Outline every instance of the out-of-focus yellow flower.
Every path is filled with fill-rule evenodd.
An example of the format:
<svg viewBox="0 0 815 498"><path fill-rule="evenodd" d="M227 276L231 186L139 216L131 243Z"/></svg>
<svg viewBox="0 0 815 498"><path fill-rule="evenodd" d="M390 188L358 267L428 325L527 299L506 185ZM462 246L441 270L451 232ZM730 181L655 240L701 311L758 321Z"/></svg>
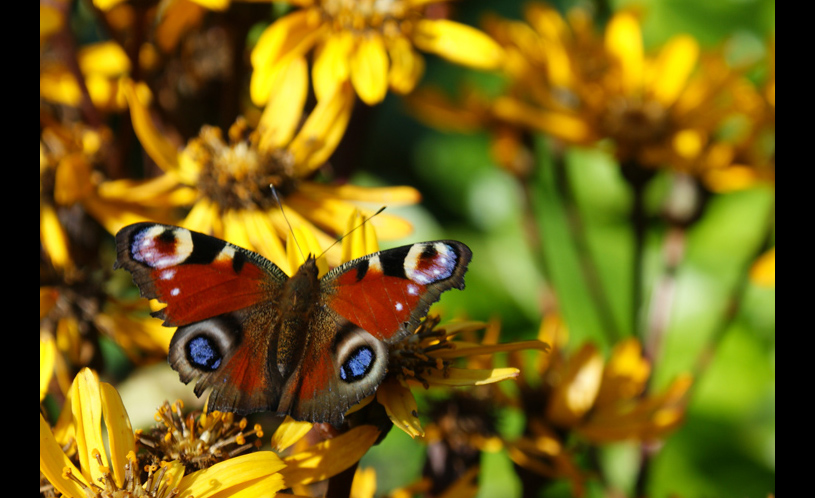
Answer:
<svg viewBox="0 0 815 498"><path fill-rule="evenodd" d="M306 0L295 2L300 8L277 20L264 31L252 53L251 60L254 70L251 83L251 95L254 103L263 107L274 94L270 82L279 76L285 66L313 51L315 57L312 78L317 99L325 98L349 81L360 98L370 106L383 100L389 88L402 94L411 92L424 70L424 60L415 49L436 54L453 62L475 68L490 69L498 67L502 56L502 49L485 34L471 27L445 19L429 19L425 15L426 0L401 0L384 2L373 0ZM302 80L297 83L305 93L307 81Z"/></svg>
<svg viewBox="0 0 815 498"><path fill-rule="evenodd" d="M757 140L738 140L723 137L723 131L732 119L758 120L751 108L751 83L716 54L702 54L697 42L691 36L679 35L668 40L653 57L645 53L638 18L627 10L613 15L603 33L597 33L589 16L584 10L574 9L565 18L549 5L534 3L525 8L525 22L489 17L484 29L504 48L503 69L510 81L502 94L494 98L473 98L468 92L465 101L453 102L435 93L425 93L414 101L417 112L429 123L451 128L476 125L491 130L496 137L494 150L497 161L513 172L524 170L513 164L525 164L518 137L523 130L547 133L571 144L591 145L607 139L620 161L650 168L663 167L700 177L715 169L718 174L736 162L738 143L756 144ZM757 169L750 165L753 177Z"/></svg>
<svg viewBox="0 0 815 498"><path fill-rule="evenodd" d="M290 227L306 226L315 235L320 245L327 248L333 240L333 235L343 233L346 221L360 203L409 204L419 201L419 192L409 187L366 188L349 185L330 185L312 181L311 177L333 152L345 130L353 97L350 86L344 84L332 95L320 101L303 124L299 127L305 93L292 97L291 80L282 78L271 102L267 105L256 130L251 130L245 120L240 119L229 129L226 141L220 129L207 126L179 152L154 126L145 102L137 93L135 85L129 86L126 93L130 102L134 128L146 151L166 173L167 183L195 189L195 198L189 202L191 209L181 225L192 230L210 234L259 253L279 264L287 259L281 240L290 232ZM404 237L411 229L410 224L395 215L382 214L372 221L383 238ZM305 62L294 61L284 69L298 80L307 79ZM338 252L329 252L329 261L335 264L339 262ZM121 189L121 198L129 196L129 190ZM363 213L369 216L373 212L363 208ZM161 196L152 201L159 203Z"/></svg>
<svg viewBox="0 0 815 498"><path fill-rule="evenodd" d="M775 43L772 39L767 50L766 67L766 80L760 88L754 87L752 83L739 80L730 85L729 91L733 96L741 115L746 117L742 132L728 142L730 163L717 162L705 169L703 179L707 187L714 192L728 192L751 187L757 184L762 184L774 186L775 182L775 50Z"/></svg>
<svg viewBox="0 0 815 498"><path fill-rule="evenodd" d="M109 230L114 231L122 226L147 219L158 222L170 222L172 218L170 213L180 204L191 202L193 191L175 183L168 183L166 179L144 181L122 180L105 182L102 171L108 160L112 144L112 133L106 128L96 129L78 124L68 127L45 121L43 125L40 140L40 242L49 262L56 268L61 269L73 267L69 237L60 220L60 216L79 206ZM152 200L158 197L163 199L157 203Z"/></svg>
<svg viewBox="0 0 815 498"><path fill-rule="evenodd" d="M682 424L692 379L689 375L681 375L663 392L655 395L647 394L645 390L651 371L651 365L642 355L640 343L635 339L626 339L616 345L607 361L594 345L586 344L567 357L563 350L567 340L567 332L559 317L553 314L542 321L539 339L553 344L553 353L538 358L536 371L539 378L535 382L530 371L518 383L520 387L520 404L528 418L525 436L510 444L510 455L518 465L548 478L569 478L576 494L582 494L584 476L572 459L564 434L572 433L594 445L624 440L653 441L664 437ZM521 366L521 359L515 356L514 363Z"/></svg>
<svg viewBox="0 0 815 498"><path fill-rule="evenodd" d="M757 285L764 287L775 287L775 247L774 247L761 255L753 264L750 271L750 280Z"/></svg>
<svg viewBox="0 0 815 498"><path fill-rule="evenodd" d="M130 62L124 50L115 42L107 41L87 45L81 48L76 55L79 69L84 79L84 84L94 105L98 109L108 111L120 111L126 108L126 101L122 92L121 79L131 71ZM74 73L62 62L52 61L46 56L41 63L40 72L40 95L44 100L75 107L79 106L82 96L82 91Z"/></svg>

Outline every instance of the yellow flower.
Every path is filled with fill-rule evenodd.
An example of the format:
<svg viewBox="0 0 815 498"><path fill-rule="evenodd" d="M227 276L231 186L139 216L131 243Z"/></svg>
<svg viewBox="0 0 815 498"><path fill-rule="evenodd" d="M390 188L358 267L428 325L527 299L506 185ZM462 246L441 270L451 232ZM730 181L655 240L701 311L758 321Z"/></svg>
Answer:
<svg viewBox="0 0 815 498"><path fill-rule="evenodd" d="M651 364L642 357L641 347L637 339L626 339L615 345L607 362L595 345L585 344L567 358L562 349L567 341L567 331L557 315L551 314L542 322L539 338L554 345L551 355L539 356L535 370L540 377L536 384L529 369L523 370L528 374L519 380L521 405L526 411L528 419L524 436L511 444L510 455L518 465L548 478L570 478L576 495L582 493L584 477L576 465L566 444L570 432L593 444L602 444L624 440L653 441L665 437L682 423L692 380L689 375L680 375L664 392L654 395L645 392L651 371ZM523 362L516 356L513 362L520 366Z"/></svg>
<svg viewBox="0 0 815 498"><path fill-rule="evenodd" d="M126 108L126 104L120 83L120 78L128 74L131 69L130 61L125 52L117 43L109 41L85 45L76 54L79 72L84 79L84 83L77 81L75 72L61 60L52 60L47 50L41 62L40 73L40 96L47 101L76 107L80 105L85 88L93 104L98 110L113 111L120 111Z"/></svg>
<svg viewBox="0 0 815 498"><path fill-rule="evenodd" d="M510 82L500 97L481 101L475 109L480 121L494 132L504 131L511 125L523 130L547 133L571 144L592 145L607 139L620 161L646 167L667 167L702 177L710 169L731 166L735 144L721 139L720 132L732 117L747 115L742 103L751 84L716 55L701 54L697 41L686 35L673 36L653 57L645 53L638 19L629 11L620 11L613 15L602 34L596 33L587 12L573 9L565 20L554 8L539 3L529 5L525 11L526 22L489 18L485 29L504 49L503 69ZM429 121L461 116L468 111L473 98L459 105L437 98L428 102L420 110ZM504 138L503 160L498 147L499 162L506 165L509 158L517 161L517 146Z"/></svg>
<svg viewBox="0 0 815 498"><path fill-rule="evenodd" d="M186 452L160 456L144 467L148 477L143 481L142 467L136 458L136 440L144 441L144 433L134 433L118 393L111 385L101 382L93 371L84 368L73 382L57 426L53 430L40 414L40 471L57 492L77 498L112 496L125 492L130 496L172 496L204 498L218 496L273 496L285 488L298 488L336 475L357 462L377 439L380 431L370 426L360 426L334 438L292 451L288 449L295 443L302 440L312 425L286 418L272 437L275 452L284 453L283 457L272 451L260 451L234 456L242 451L240 447L230 450L227 445L245 445L245 438L252 435L262 436L259 427L244 433L245 419L235 424L231 414L203 414L196 424L194 416L182 416L179 404L164 407L157 416L165 425L165 439L185 448ZM192 455L193 445L201 456L192 468L184 458ZM202 431L199 438L189 436L187 430ZM165 449L173 448L172 444L165 442Z"/></svg>
<svg viewBox="0 0 815 498"><path fill-rule="evenodd" d="M488 325L478 322L454 322L438 327L439 317L428 317L413 335L390 348L389 374L377 392L377 401L384 406L393 423L412 437L423 436L424 432L418 417L418 407L409 387L419 385L424 387L481 386L517 377L520 371L516 368L461 368L453 366L453 360L528 349L548 350L549 345L539 341L529 341L501 344L485 344L467 341L448 340L457 335L484 329Z"/></svg>
<svg viewBox="0 0 815 498"><path fill-rule="evenodd" d="M112 134L108 128L94 128L79 124L64 126L53 123L51 119L44 119L40 140L40 242L50 265L59 270L74 268L74 263L71 254L71 241L59 218L67 216L78 206L92 216L110 231L128 224L147 219L159 222L169 222L172 218L170 214L178 203L190 202L194 192L168 183L166 179L145 181L120 180L104 182L102 169L110 159L109 155L112 145ZM155 202L150 200L160 195L169 201ZM121 195L124 190L128 195Z"/></svg>
<svg viewBox="0 0 815 498"><path fill-rule="evenodd" d="M268 489L268 494L285 488L282 477L278 472L285 466L281 459L271 452L258 452L238 457L185 476L183 465L177 461L147 468L147 479L143 482L135 455L135 440L128 416L117 391L110 385L99 381L95 373L88 369L83 369L74 380L61 416L68 422L61 427L70 431L54 431L40 414L40 471L57 491L66 496L80 498L110 496L123 491L135 496L164 496L175 488L181 496L193 495L199 498L247 488ZM72 437L74 442L66 454L62 448ZM103 437L103 421L107 438Z"/></svg>
<svg viewBox="0 0 815 498"><path fill-rule="evenodd" d="M436 54L456 63L480 69L492 69L498 66L502 56L502 49L485 34L471 27L445 19L430 19L425 17L424 10L428 2L424 0L361 1L347 0L305 0L296 4L301 8L277 20L264 31L250 56L253 68L251 95L254 103L263 107L274 93L270 83L292 61L303 60L306 54L313 52L315 57L312 77L316 96L321 99L334 92L336 88L350 81L355 91L366 104L373 105L383 100L389 87L400 94L410 93L424 70L424 61L416 49ZM298 81L302 92L306 90L307 81Z"/></svg>
<svg viewBox="0 0 815 498"><path fill-rule="evenodd" d="M344 233L345 222L360 203L384 203L390 206L418 202L419 193L410 187L374 188L325 184L310 180L317 169L325 163L343 135L350 114L351 90L346 84L328 98L321 100L298 130L305 94L292 99L290 91L282 88L266 108L256 130L251 130L244 119L238 119L230 129L226 141L220 129L207 126L180 152L155 128L144 101L137 93L135 85L129 85L127 91L134 128L146 151L165 172L166 183L195 190L195 198L188 204L192 207L181 225L192 230L210 234L259 253L278 264L287 258L281 241L291 230L286 220L294 227L304 226L314 233L320 245L326 248L334 240L332 235ZM408 234L412 227L401 218L383 213L373 221L384 238L397 238ZM295 75L296 79L307 80L305 64L294 62L286 66L286 73ZM118 191L121 198L127 198L130 190L123 188ZM334 265L340 260L333 251L328 258ZM154 203L171 200L161 195L153 199ZM284 88L291 82L282 78L279 82Z"/></svg>

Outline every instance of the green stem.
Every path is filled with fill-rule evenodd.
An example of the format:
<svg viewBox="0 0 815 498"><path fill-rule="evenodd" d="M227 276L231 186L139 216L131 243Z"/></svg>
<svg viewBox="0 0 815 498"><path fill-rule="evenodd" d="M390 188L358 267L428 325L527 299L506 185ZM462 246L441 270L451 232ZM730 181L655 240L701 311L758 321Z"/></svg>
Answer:
<svg viewBox="0 0 815 498"><path fill-rule="evenodd" d="M603 328L611 343L617 342L622 336L615 321L611 306L604 291L598 268L592 256L586 234L586 229L574 193L567 176L563 154L556 154L554 159L555 163L554 168L557 189L561 193L569 230L576 247L580 269L590 295L593 301Z"/></svg>
<svg viewBox="0 0 815 498"><path fill-rule="evenodd" d="M647 225L647 218L645 208L645 190L648 183L654 176L654 171L646 169L635 161L627 161L620 166L623 176L629 184L632 190L632 205L630 215L630 220L633 230L634 241L633 256L632 295L631 322L635 337L642 337L643 333L641 326L640 314L643 304L643 292L645 244Z"/></svg>

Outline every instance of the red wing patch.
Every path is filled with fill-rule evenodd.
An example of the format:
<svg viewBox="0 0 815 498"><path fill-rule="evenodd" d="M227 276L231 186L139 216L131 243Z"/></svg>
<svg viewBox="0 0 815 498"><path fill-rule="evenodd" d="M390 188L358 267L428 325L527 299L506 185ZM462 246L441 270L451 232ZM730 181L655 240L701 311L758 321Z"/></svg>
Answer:
<svg viewBox="0 0 815 498"><path fill-rule="evenodd" d="M177 227L145 223L128 226L117 234L118 259L117 266L129 270L144 297L157 299L169 305L156 314L164 319L166 326L182 326L225 313L246 308L271 298L275 280L282 279L262 266L261 257L218 239Z"/></svg>
<svg viewBox="0 0 815 498"><path fill-rule="evenodd" d="M469 249L462 243L451 241L436 241L416 244L388 250L350 262L324 277L324 287L327 302L333 310L379 339L388 342L401 335L409 334L443 291L453 287L464 288L463 276L471 256Z"/></svg>

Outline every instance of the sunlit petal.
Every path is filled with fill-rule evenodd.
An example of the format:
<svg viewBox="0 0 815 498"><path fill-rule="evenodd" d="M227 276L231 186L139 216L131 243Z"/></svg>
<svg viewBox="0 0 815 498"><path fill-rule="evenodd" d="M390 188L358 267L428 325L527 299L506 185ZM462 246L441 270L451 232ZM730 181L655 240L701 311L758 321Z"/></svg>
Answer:
<svg viewBox="0 0 815 498"><path fill-rule="evenodd" d="M667 107L672 105L685 87L698 59L699 49L698 43L691 37L686 35L682 35L673 38L663 47L651 71L653 78L649 85L653 97Z"/></svg>
<svg viewBox="0 0 815 498"><path fill-rule="evenodd" d="M334 438L319 443L284 459L286 468L281 471L287 484L291 485L298 483L303 485L323 480L341 472L357 462L368 451L380 434L379 430L372 426L364 425L352 429Z"/></svg>
<svg viewBox="0 0 815 498"><path fill-rule="evenodd" d="M475 68L488 70L497 68L501 64L504 53L502 48L490 37L477 29L452 21L444 19L431 20L423 19L416 23L413 39L416 46L422 50L436 54L453 62Z"/></svg>
<svg viewBox="0 0 815 498"><path fill-rule="evenodd" d="M388 70L389 62L382 37L375 33L371 33L366 36L359 37L356 48L353 53L350 62L350 75L353 86L360 98L369 105L373 105L382 101L387 93L388 83Z"/></svg>
<svg viewBox="0 0 815 498"><path fill-rule="evenodd" d="M624 11L615 14L608 24L605 33L605 45L607 50L617 61L620 66L623 89L626 93L630 94L640 89L643 83L644 65L644 51L641 33L638 20L632 13Z"/></svg>
<svg viewBox="0 0 815 498"><path fill-rule="evenodd" d="M308 92L308 74L306 61L303 57L292 58L289 63L280 65L270 85L270 97L261 116L258 126L261 136L258 150L265 151L282 147L289 143L300 123L303 109Z"/></svg>
<svg viewBox="0 0 815 498"><path fill-rule="evenodd" d="M380 386L377 392L377 401L384 406L387 413L394 425L404 431L413 438L418 437L423 437L425 434L418 416L418 406L414 397L409 389L401 384L397 378L393 377L388 377Z"/></svg>

